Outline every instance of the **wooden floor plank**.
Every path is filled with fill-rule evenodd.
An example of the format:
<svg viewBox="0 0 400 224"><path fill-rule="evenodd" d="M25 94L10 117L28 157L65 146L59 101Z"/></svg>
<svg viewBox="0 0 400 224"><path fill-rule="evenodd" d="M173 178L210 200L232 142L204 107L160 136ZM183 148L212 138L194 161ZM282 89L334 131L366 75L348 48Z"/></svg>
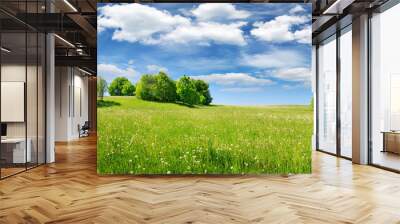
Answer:
<svg viewBox="0 0 400 224"><path fill-rule="evenodd" d="M178 176L154 176L146 177L124 176L97 176L96 171L96 137L91 137L66 144L56 144L56 163L43 166L0 181L0 223L400 223L400 175L368 166L355 165L348 161L318 152L313 152L313 174L290 176Z"/></svg>

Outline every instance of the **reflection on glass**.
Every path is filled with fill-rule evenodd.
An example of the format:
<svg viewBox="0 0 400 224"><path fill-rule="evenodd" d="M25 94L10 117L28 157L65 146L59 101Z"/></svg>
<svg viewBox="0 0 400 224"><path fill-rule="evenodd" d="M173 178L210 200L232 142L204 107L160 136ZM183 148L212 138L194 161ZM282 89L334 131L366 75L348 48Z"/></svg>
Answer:
<svg viewBox="0 0 400 224"><path fill-rule="evenodd" d="M27 168L33 167L37 165L37 111L37 83L38 69L37 65L38 61L37 53L37 46L38 38L37 33L31 32L27 34L27 51L28 55L27 68L27 109L27 140L28 148L31 151L30 156L31 156L30 160L27 164Z"/></svg>
<svg viewBox="0 0 400 224"><path fill-rule="evenodd" d="M34 30L24 24L5 14L0 11L0 19L3 21L0 25L0 34L1 56L0 60L1 74L1 100L1 131L2 137L0 147L0 179L36 166L45 162L45 82L44 69L46 53L45 52L45 35ZM6 7L11 12L22 15L24 13L43 13L45 9L45 0L36 1L0 1L0 7Z"/></svg>
<svg viewBox="0 0 400 224"><path fill-rule="evenodd" d="M342 34L340 38L340 96L340 110L341 132L341 155L350 158L352 157L352 34L350 29L348 32Z"/></svg>
<svg viewBox="0 0 400 224"><path fill-rule="evenodd" d="M372 163L392 169L400 170L400 108L399 104L400 94L400 65L398 55L400 51L400 43L399 45L400 33L393 27L398 27L398 21L400 21L400 5L397 5L382 13L374 15L372 19L372 53L372 76L371 85L372 90L371 94L372 141Z"/></svg>
<svg viewBox="0 0 400 224"><path fill-rule="evenodd" d="M319 46L318 51L318 66L318 84L319 92L318 97L319 103L319 107L318 138L318 146L320 150L326 151L332 153L336 153L336 42L334 38L332 38L333 40Z"/></svg>
<svg viewBox="0 0 400 224"><path fill-rule="evenodd" d="M30 162L31 156L30 146L26 144L26 131L25 108L26 72L26 37L25 33L1 33L1 41L2 47L8 48L10 52L2 51L1 64L1 121L3 128L1 143L1 153L2 169L1 171L2 177L8 176L25 170L26 162Z"/></svg>

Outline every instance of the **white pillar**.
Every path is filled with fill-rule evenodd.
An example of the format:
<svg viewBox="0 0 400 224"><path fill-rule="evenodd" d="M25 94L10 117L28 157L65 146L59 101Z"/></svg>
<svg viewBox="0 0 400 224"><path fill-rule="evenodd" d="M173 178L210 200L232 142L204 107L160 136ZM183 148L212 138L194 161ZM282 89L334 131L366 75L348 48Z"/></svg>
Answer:
<svg viewBox="0 0 400 224"><path fill-rule="evenodd" d="M46 75L47 73L46 80L46 116L47 114L46 121L46 163L50 163L55 162L55 146L54 142L55 126L55 42L53 34L47 34L46 41L47 49L46 56L47 68Z"/></svg>
<svg viewBox="0 0 400 224"><path fill-rule="evenodd" d="M354 163L361 164L368 164L368 15L364 14L354 19L352 25L352 71L353 75L352 80L352 93L353 97L352 102L352 159Z"/></svg>
<svg viewBox="0 0 400 224"><path fill-rule="evenodd" d="M316 103L317 99L316 98L316 84L317 86L316 79L316 56L317 52L316 47L314 44L312 47L312 77L311 79L312 85L313 101L314 105L313 112L314 114L313 118L314 118L313 124L314 124L313 128L312 143L312 150L316 150L316 134L317 126L316 128L317 121L316 119L318 115L317 116Z"/></svg>

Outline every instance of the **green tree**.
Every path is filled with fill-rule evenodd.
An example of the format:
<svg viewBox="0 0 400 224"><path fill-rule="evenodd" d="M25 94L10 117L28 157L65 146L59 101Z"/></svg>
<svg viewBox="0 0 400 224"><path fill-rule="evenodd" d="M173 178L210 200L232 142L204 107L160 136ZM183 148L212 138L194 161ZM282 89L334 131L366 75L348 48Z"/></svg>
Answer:
<svg viewBox="0 0 400 224"><path fill-rule="evenodd" d="M116 77L111 83L108 88L108 91L111 96L129 96L134 95L135 88L132 84L127 78L123 77Z"/></svg>
<svg viewBox="0 0 400 224"><path fill-rule="evenodd" d="M165 102L172 102L176 101L177 97L176 92L176 85L174 81L165 73L161 71L155 77L156 84L155 91L154 95L158 101Z"/></svg>
<svg viewBox="0 0 400 224"><path fill-rule="evenodd" d="M123 96L134 96L135 94L135 86L130 82L125 82L125 83L122 87L122 88L121 92Z"/></svg>
<svg viewBox="0 0 400 224"><path fill-rule="evenodd" d="M204 105L208 105L212 102L212 98L209 89L209 84L202 80L194 80L195 85L196 87L196 91L199 93L200 97L200 104Z"/></svg>
<svg viewBox="0 0 400 224"><path fill-rule="evenodd" d="M148 74L144 74L146 75L142 75L141 79L139 81L136 86L136 96L140 99L144 100L148 100L153 101L157 99L155 95L156 85L157 82L155 76Z"/></svg>
<svg viewBox="0 0 400 224"><path fill-rule="evenodd" d="M106 80L104 80L100 75L97 79L97 97L100 97L100 100L103 100L104 94L107 90L107 84Z"/></svg>
<svg viewBox="0 0 400 224"><path fill-rule="evenodd" d="M180 101L184 103L189 105L193 105L198 104L200 100L200 96L196 89L195 83L191 78L187 76L182 76L178 81L176 85L177 89L177 94Z"/></svg>

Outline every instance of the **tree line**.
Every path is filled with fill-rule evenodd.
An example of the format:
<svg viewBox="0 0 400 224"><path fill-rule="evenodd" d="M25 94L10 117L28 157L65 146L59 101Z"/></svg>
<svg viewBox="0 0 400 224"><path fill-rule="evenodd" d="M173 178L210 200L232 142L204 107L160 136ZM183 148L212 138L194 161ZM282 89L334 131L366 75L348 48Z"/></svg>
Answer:
<svg viewBox="0 0 400 224"><path fill-rule="evenodd" d="M132 96L136 95L137 98L148 101L167 102L172 102L181 103L189 105L208 105L213 101L209 89L209 84L202 80L196 80L184 75L179 80L175 81L168 76L165 72L160 71L158 74L147 74L143 75L136 85L132 84L126 77L117 77L108 85L104 78L98 77L97 89L98 95L101 99L106 91L112 96Z"/></svg>

